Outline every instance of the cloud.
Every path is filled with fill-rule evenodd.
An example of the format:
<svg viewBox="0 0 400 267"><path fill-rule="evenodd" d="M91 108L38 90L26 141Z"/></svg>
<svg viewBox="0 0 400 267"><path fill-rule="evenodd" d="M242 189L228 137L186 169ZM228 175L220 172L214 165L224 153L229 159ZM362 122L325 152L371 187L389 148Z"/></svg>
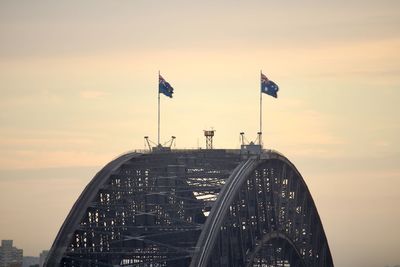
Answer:
<svg viewBox="0 0 400 267"><path fill-rule="evenodd" d="M268 119L268 124L272 126L265 125L266 134L265 135L265 140L270 140L277 147L285 153L290 151L296 155L322 157L332 157L340 155L342 152L340 148L347 143L347 140L338 134L333 125L331 117L327 114L310 106L306 101L302 101L298 99L282 98L274 111L275 115ZM272 127L273 131L270 130Z"/></svg>
<svg viewBox="0 0 400 267"><path fill-rule="evenodd" d="M84 99L98 99L103 97L107 95L107 93L102 91L96 90L83 90L79 92L79 96Z"/></svg>
<svg viewBox="0 0 400 267"><path fill-rule="evenodd" d="M105 164L116 156L111 153L100 153L96 152L72 151L61 150L53 151L35 149L20 149L22 150L9 151L3 152L0 161L0 165L1 169L27 169L50 168L58 167L81 166L96 166L100 164Z"/></svg>

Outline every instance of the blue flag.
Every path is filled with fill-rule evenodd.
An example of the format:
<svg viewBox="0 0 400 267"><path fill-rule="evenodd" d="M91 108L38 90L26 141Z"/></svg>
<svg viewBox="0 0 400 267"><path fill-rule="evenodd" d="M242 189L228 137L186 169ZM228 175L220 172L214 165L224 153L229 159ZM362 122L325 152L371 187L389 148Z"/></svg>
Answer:
<svg viewBox="0 0 400 267"><path fill-rule="evenodd" d="M172 96L174 88L166 81L165 80L160 74L159 77L159 93L161 93L171 98L174 96Z"/></svg>
<svg viewBox="0 0 400 267"><path fill-rule="evenodd" d="M279 89L278 85L277 85L272 81L267 78L262 72L261 74L261 90L262 92L274 97L277 98L277 93Z"/></svg>

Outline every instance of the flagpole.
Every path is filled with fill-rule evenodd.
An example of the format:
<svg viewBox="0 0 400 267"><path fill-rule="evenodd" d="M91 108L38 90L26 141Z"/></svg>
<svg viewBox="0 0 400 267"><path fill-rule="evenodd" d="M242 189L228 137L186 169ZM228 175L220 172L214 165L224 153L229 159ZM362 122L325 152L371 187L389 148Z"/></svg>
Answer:
<svg viewBox="0 0 400 267"><path fill-rule="evenodd" d="M160 145L160 91L158 88L158 145ZM158 73L159 77L158 77L160 80L160 70Z"/></svg>
<svg viewBox="0 0 400 267"><path fill-rule="evenodd" d="M262 146L262 91L260 87L260 121L259 138L259 145ZM261 78L262 70L260 70L260 85L261 83Z"/></svg>

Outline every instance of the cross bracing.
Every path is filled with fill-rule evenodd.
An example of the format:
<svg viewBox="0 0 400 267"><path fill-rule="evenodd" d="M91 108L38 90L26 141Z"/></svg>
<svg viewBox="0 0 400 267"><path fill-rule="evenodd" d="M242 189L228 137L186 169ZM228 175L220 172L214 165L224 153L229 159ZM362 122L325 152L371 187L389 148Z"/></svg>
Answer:
<svg viewBox="0 0 400 267"><path fill-rule="evenodd" d="M282 155L272 151L265 151L260 155L255 156L241 155L239 150L182 150L169 152L144 154L134 153L126 154L107 164L90 182L74 205L55 239L46 266L198 266L333 266L330 251L320 218L310 193L303 179L293 164Z"/></svg>

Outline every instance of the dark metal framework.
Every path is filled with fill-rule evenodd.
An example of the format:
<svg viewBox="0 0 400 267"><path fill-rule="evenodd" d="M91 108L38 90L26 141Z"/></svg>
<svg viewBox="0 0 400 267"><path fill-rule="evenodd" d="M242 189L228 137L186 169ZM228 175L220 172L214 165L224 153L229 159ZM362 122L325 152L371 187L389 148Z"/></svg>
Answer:
<svg viewBox="0 0 400 267"><path fill-rule="evenodd" d="M50 251L46 266L152 266L189 266L193 267L208 266L300 266L333 266L331 255L320 218L306 184L297 170L286 158L277 152L265 151L259 156L241 155L240 150L180 150L169 152L143 154L133 153L124 155L106 165L90 182L74 205L59 232Z"/></svg>
<svg viewBox="0 0 400 267"><path fill-rule="evenodd" d="M204 130L204 135L206 138L206 149L213 149L213 139L215 132L215 130Z"/></svg>

